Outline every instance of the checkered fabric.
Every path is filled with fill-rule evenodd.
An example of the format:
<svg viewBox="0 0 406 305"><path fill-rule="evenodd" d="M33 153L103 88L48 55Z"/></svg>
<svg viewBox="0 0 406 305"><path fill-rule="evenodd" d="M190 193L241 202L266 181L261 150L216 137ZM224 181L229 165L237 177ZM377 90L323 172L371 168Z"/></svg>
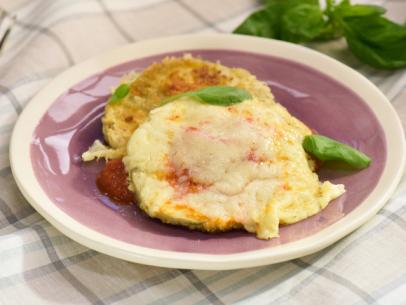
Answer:
<svg viewBox="0 0 406 305"><path fill-rule="evenodd" d="M0 0L0 6L18 18L0 55L0 304L99 304L147 304L151 305L172 304L193 305L216 304L322 304L406 304L406 178L399 186L396 193L379 214L355 232L334 245L316 254L280 264L235 271L202 271L167 269L129 263L90 250L65 237L33 210L18 190L10 170L8 153L11 131L20 112L37 91L61 72L73 65L106 50L132 42L154 37L188 33L229 32L261 3L253 0L63 0ZM342 40L329 43L315 44L311 47L336 58L360 71L378 86L394 105L402 120L406 125L406 70L389 72L375 70L362 64L349 53ZM390 19L404 23L406 18L406 0L365 1L386 6ZM4 28L4 23L0 28L0 35Z"/></svg>

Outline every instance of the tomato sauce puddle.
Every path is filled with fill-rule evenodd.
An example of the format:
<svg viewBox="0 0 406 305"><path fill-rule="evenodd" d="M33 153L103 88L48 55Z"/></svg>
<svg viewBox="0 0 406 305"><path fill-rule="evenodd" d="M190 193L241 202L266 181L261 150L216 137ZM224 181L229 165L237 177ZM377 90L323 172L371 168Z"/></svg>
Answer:
<svg viewBox="0 0 406 305"><path fill-rule="evenodd" d="M134 195L128 188L128 176L123 163L121 159L115 159L107 162L103 169L98 175L96 179L96 183L98 188L102 193L106 195L112 200L118 204L125 205L129 205L134 203Z"/></svg>

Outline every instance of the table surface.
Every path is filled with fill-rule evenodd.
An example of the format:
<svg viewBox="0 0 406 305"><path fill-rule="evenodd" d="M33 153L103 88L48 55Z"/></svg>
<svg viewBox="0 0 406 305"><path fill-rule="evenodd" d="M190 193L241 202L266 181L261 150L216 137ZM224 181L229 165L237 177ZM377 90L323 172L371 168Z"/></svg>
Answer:
<svg viewBox="0 0 406 305"><path fill-rule="evenodd" d="M196 304L406 304L406 180L404 176L396 192L377 216L352 234L321 252L285 263L243 270L223 271L204 271L167 269L129 263L96 252L82 246L62 235L33 210L18 190L10 170L8 151L11 132L20 112L33 95L57 75L69 67L101 52L118 46L148 38L188 33L230 32L251 12L261 4L256 0L122 0L118 1L72 0L59 1L1 0L0 6L17 15L18 19L0 56L0 304ZM310 46L355 68L377 85L389 99L406 126L406 70L379 71L363 65L347 51L344 40ZM372 1L361 1L386 6L388 17L402 23L406 21L406 0ZM0 34L6 25L0 26Z"/></svg>

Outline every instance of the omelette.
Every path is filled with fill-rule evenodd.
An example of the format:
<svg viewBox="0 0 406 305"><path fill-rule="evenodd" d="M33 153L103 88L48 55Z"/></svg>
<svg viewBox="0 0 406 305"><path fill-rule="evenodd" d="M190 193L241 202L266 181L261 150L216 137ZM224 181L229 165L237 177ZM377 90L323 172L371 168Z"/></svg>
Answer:
<svg viewBox="0 0 406 305"><path fill-rule="evenodd" d="M191 229L211 232L241 229L254 233L261 239L268 239L278 236L280 225L295 223L319 212L331 201L345 192L344 186L320 181L315 171L315 162L303 149L302 144L304 137L313 133L306 125L294 117L282 106L275 101L269 87L259 81L246 70L227 67L187 56L182 58L169 58L152 65L139 75L130 80L130 95L119 103L106 106L103 122L103 132L108 146L97 142L82 156L85 161L97 157L122 158L128 177L129 188L133 192L139 207L151 217L160 219L164 223L186 226ZM181 93L214 85L227 85L245 89L251 93L251 98L237 104L223 106L204 104L186 95L162 106L163 99Z"/></svg>

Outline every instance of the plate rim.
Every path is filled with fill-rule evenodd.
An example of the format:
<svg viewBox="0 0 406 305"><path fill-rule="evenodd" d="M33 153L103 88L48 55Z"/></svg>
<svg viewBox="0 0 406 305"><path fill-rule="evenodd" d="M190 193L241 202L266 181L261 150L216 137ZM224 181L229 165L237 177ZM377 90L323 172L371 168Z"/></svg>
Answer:
<svg viewBox="0 0 406 305"><path fill-rule="evenodd" d="M44 218L65 235L83 245L102 253L129 261L162 267L189 269L222 270L253 267L285 261L316 252L332 244L356 229L376 214L384 205L394 191L401 178L406 161L404 132L400 119L392 105L379 89L363 75L333 58L303 46L276 40L232 34L191 34L157 38L133 43L111 50L70 67L55 78L36 94L24 108L13 129L10 145L10 161L11 169L17 184L26 199ZM290 60L312 68L332 78L341 84L355 91L349 84L363 84L362 93L356 92L373 112L378 120L386 136L387 154L386 163L380 179L369 195L350 213L321 231L299 240L275 247L231 254L212 254L181 252L155 249L123 242L96 231L80 223L57 207L47 196L38 183L31 163L30 150L32 135L40 119L54 101L67 89L87 77L119 64L136 59L174 51L185 51L194 49L220 49L250 52L274 56ZM331 67L335 69L324 70L320 67ZM315 58L318 64L312 63ZM299 55L301 59L294 57Z"/></svg>

